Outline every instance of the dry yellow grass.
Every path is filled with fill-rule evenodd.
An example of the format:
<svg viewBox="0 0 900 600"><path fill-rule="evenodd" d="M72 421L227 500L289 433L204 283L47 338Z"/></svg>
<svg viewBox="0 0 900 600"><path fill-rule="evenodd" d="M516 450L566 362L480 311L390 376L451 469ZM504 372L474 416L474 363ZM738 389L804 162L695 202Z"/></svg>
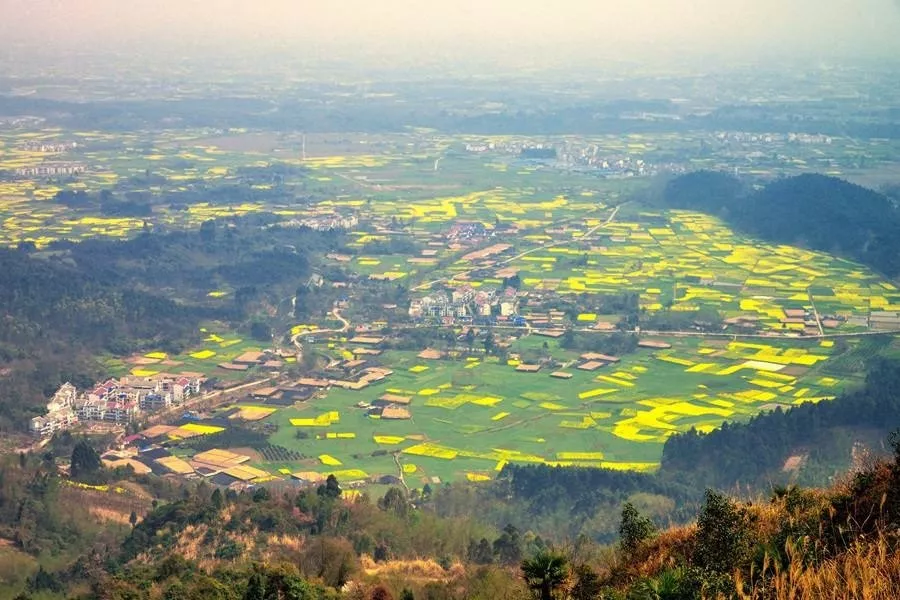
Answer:
<svg viewBox="0 0 900 600"><path fill-rule="evenodd" d="M369 555L363 555L360 559L360 565L365 573L370 576L379 576L383 578L390 576L400 576L407 581L415 581L421 583L431 581L455 581L460 579L465 572L464 566L458 563L451 566L449 570L444 570L437 562L431 559L393 560L376 563Z"/></svg>
<svg viewBox="0 0 900 600"><path fill-rule="evenodd" d="M801 557L788 548L790 562L785 569L767 560L762 572L748 581L737 574L736 582L741 600L755 600L759 598L779 600L894 600L900 597L900 553L890 547L889 541L882 535L877 540L857 542L845 552L832 559L824 561L813 568L805 568Z"/></svg>
<svg viewBox="0 0 900 600"><path fill-rule="evenodd" d="M665 534L653 539L643 548L639 557L630 566L629 570L639 577L650 577L666 569L677 566L679 557L692 555L697 528L695 524L685 526L670 528Z"/></svg>
<svg viewBox="0 0 900 600"><path fill-rule="evenodd" d="M767 547L780 556L767 553L762 559L762 567L747 560L733 573L735 597L741 600L884 600L900 598L900 535L890 526L887 486L895 485L893 465L872 459L861 461L868 483L860 488L860 480L848 474L827 489L811 490L785 489L770 501L743 505L751 527L750 534L758 548ZM599 570L606 579L625 590L638 581L652 579L669 570L691 565L697 539L697 526L671 528L643 544L632 557L625 557L617 553ZM840 525L849 545L833 544L825 529ZM806 529L806 535L789 536L785 545L783 534L788 523L800 530ZM842 498L853 497L849 514L842 512Z"/></svg>
<svg viewBox="0 0 900 600"><path fill-rule="evenodd" d="M125 525L129 524L130 513L125 513L120 511L97 506L91 506L89 509L89 513L101 523L108 522L114 522L121 525Z"/></svg>

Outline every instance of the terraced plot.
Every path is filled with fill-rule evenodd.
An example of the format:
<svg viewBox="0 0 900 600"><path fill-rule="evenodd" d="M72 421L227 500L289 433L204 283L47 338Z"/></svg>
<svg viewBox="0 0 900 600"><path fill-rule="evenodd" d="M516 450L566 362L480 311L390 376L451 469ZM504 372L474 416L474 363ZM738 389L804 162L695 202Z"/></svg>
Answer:
<svg viewBox="0 0 900 600"><path fill-rule="evenodd" d="M471 275L479 251L496 242L508 245L499 266L519 275L525 292L555 291L563 295L637 293L644 313L714 309L725 318L758 324L767 334L798 335L813 326L826 332L855 333L881 327L878 316L900 311L900 289L857 264L797 248L762 244L734 233L714 218L686 211L646 212L629 207L608 224L603 224L636 183L550 169L508 157L488 159L448 152L464 143L509 141L508 137L399 136L377 150L362 139L353 152L299 158L297 136L287 135L263 148L233 143L245 133L198 130L154 132L0 132L0 170L28 169L49 160L46 154L24 149L28 141L76 141L79 147L52 158L90 165L74 178L21 177L0 183L0 245L31 241L41 248L59 239L122 238L136 234L147 222L173 229L195 228L208 219L267 213L289 220L340 213L357 213L363 223L348 235L347 254L330 255L324 266L338 266L353 273L410 287L435 281L476 287L501 285L504 275ZM826 400L854 381L864 358L879 350L877 341L796 340L775 336L758 340L675 338L670 349L641 350L595 372L567 368L568 379L554 378L547 369L523 373L521 364L476 356L463 360L420 359L415 352L387 351L377 360L394 372L388 380L358 391L337 388L304 405L273 410L263 404L245 405L233 414L235 421L279 425L257 465L267 473L339 474L342 479L401 473L413 484L440 479L488 480L508 462L598 466L639 470L655 469L665 439L693 427L705 431L764 410ZM276 163L302 168L303 174L285 183L305 186L313 202L268 195L282 182L245 184L253 197L242 203L193 203L180 211L158 204L147 218L111 217L73 211L52 200L57 191L128 189L157 195L208 190L210 186L244 186L246 171ZM175 357L159 352L108 362L112 375L191 371L237 380L243 374L220 367L258 346L226 332L208 333L201 345ZM661 136L598 136L602 148L639 157L681 142ZM440 237L462 221L494 226L513 224L518 228L470 246ZM386 393L411 398L408 419L373 418L363 407ZM586 309L574 318L574 327L590 327L608 317ZM290 330L292 336L331 327L320 316ZM578 358L550 340L548 351L564 363ZM347 340L331 339L333 358L348 358ZM391 242L410 241L419 253L391 251ZM228 298L234 289L209 289L208 298ZM534 337L518 341L512 350L534 346ZM366 302L365 291L349 303Z"/></svg>
<svg viewBox="0 0 900 600"><path fill-rule="evenodd" d="M286 408L273 417L280 426L270 443L292 448L309 456L325 454L341 462L344 467L357 468L371 475L397 474L397 465L384 451L399 451L401 464L415 464L415 472L405 474L411 483L421 484L436 476L442 480L492 476L508 462L600 466L619 469L652 470L657 466L663 442L674 433L694 428L707 432L727 420L744 419L761 411L830 399L852 380L827 375L822 369L832 358L834 347L829 341L774 341L763 343L721 340L671 339L672 349L642 350L624 357L619 364L591 372L577 371L565 382L550 376L550 372L524 373L494 360L430 360L426 370L411 369L423 361L411 352L387 352L381 358L395 370L387 382L359 391L332 389L326 396L298 408ZM368 404L386 393L411 398L409 420L375 419L357 404ZM294 435L299 425L327 432L300 440ZM554 345L550 348L556 358L565 358L568 354ZM298 465L285 464L266 467L299 469ZM342 436L338 432L354 432L354 437Z"/></svg>
<svg viewBox="0 0 900 600"><path fill-rule="evenodd" d="M689 312L705 307L714 309L728 319L743 318L776 332L801 332L809 326L801 319L786 319L786 310L816 310L825 329L833 331L862 331L867 330L871 313L900 310L900 294L895 286L861 265L819 253L791 247L762 244L739 236L712 217L683 211L673 211L664 215L645 215L647 221L616 221L605 227L602 236L589 242L578 242L576 229L571 244L555 246L513 262L528 289L554 290L563 293L619 293L626 291L640 293L641 308L651 312L666 309ZM585 266L571 266L571 257L587 259ZM584 313L578 320L590 324L597 316Z"/></svg>

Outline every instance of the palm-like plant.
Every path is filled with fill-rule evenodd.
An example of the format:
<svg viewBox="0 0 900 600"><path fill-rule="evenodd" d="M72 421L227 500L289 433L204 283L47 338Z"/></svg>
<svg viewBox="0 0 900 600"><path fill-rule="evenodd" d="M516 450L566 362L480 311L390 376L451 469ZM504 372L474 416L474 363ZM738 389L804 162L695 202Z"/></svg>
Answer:
<svg viewBox="0 0 900 600"><path fill-rule="evenodd" d="M565 556L551 551L541 551L533 557L522 562L521 569L524 578L528 586L540 600L554 600L554 594L566 584L569 573L568 562Z"/></svg>
<svg viewBox="0 0 900 600"><path fill-rule="evenodd" d="M685 585L685 572L681 569L668 569L653 579L644 579L635 584L628 594L628 600L679 600L692 598L696 596L690 588Z"/></svg>

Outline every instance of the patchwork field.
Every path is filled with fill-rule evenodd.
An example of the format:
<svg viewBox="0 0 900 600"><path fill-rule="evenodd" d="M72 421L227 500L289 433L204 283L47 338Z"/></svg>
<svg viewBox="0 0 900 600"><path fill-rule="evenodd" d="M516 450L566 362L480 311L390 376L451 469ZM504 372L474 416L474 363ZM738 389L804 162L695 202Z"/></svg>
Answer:
<svg viewBox="0 0 900 600"><path fill-rule="evenodd" d="M570 367L571 379L559 380L545 370L534 373L517 372L514 364L501 364L495 359L423 360L411 352L387 352L380 358L395 371L386 382L358 391L334 388L323 396L291 407L279 407L265 421L279 427L268 439L273 446L288 448L309 458L302 460L263 460L254 465L272 473L336 473L351 479L403 473L409 485L466 478L476 481L492 477L508 462L601 466L614 469L652 470L657 466L664 440L673 433L694 428L707 432L725 421L745 419L759 411L827 400L857 379L828 373L826 367L836 351L832 341L782 341L762 343L723 340L671 339L672 348L657 350L642 349L622 358L621 362L589 373ZM410 419L393 420L373 417L364 407L386 394L409 399ZM552 342L553 356L576 360L579 355L561 350Z"/></svg>
<svg viewBox="0 0 900 600"><path fill-rule="evenodd" d="M247 429L268 440L257 451L240 453L267 477L338 475L343 480L402 474L411 486L438 480L485 480L509 462L599 466L635 470L654 470L667 436L694 427L702 431L770 409L826 400L856 382L866 359L894 343L890 337L838 337L900 328L900 289L870 270L846 260L793 247L764 244L731 231L715 218L687 211L653 211L630 199L649 182L643 177L611 176L521 159L519 153L468 153L468 144L517 149L536 140L511 136L446 136L420 131L385 136L309 136L308 145L299 132L195 131L122 132L0 131L0 172L19 174L0 181L0 244L31 242L41 249L60 239L127 238L150 226L195 230L206 220L250 216L302 226L318 219L353 217L338 251L326 253L316 268L347 273L353 284L341 290L344 316L357 325L385 328L388 336L417 327L405 310L415 295L464 288L495 290L513 276L524 300L502 325L544 303L551 307L575 303L582 308L555 321L557 327L587 330L617 323L624 313L591 308L593 297L636 294L641 325L659 315L713 313L729 327L750 326L765 337L737 338L721 328L706 337L661 337L671 348L641 349L597 370L578 370L579 353L561 349L557 340L528 335L512 343L511 353L545 350L563 367L527 372L531 366L474 353L467 358L424 359L415 351L387 350L374 362L394 372L385 380L360 390L333 388L309 400L277 406L255 398L214 416L210 438ZM234 359L264 347L230 332L209 330L201 343L173 357L160 351L106 360L111 376L190 372L237 382L249 376ZM597 152L653 161L696 142L669 135L555 139L557 146L592 144ZM155 199L142 217L113 216L62 204L57 192L105 192ZM328 303L301 324L278 322L287 338L340 328ZM331 338L306 349L340 362L355 357L345 338ZM402 409L377 416L368 409L385 394L409 400ZM78 172L64 176L27 174L50 163L76 164ZM200 294L227 303L235 290L215 287ZM476 223L481 231L473 240L456 234L453 228ZM371 305L370 297L393 291L400 300ZM460 333L454 313L435 325ZM37 151L42 144L65 147L60 151Z"/></svg>
<svg viewBox="0 0 900 600"><path fill-rule="evenodd" d="M226 381L239 381L247 376L247 371L235 367L233 361L248 353L258 352L263 349L259 342L241 339L229 332L212 333L208 331L201 331L204 337L202 346L188 350L180 354L173 355L160 351L154 351L139 355L123 358L110 357L105 360L105 364L111 376L118 377L129 375L148 377L164 373L196 373L208 378L213 377ZM295 358L289 357L286 361L294 362ZM224 364L232 368L223 368Z"/></svg>
<svg viewBox="0 0 900 600"><path fill-rule="evenodd" d="M205 129L117 132L45 130L35 131L0 131L0 173L20 174L0 181L0 244L13 245L27 240L42 248L57 240L79 240L94 237L127 238L140 232L146 223L169 228L197 228L204 220L267 212L287 219L312 217L339 209L366 209L376 214L417 220L424 229L438 228L446 219L479 217L493 221L498 210L507 219L522 219L535 225L551 221L541 205L530 202L544 190L589 186L621 190L632 186L622 181L609 185L585 174L571 174L564 183L554 171L460 155L445 156L450 148L466 143L467 137L427 136L413 133L339 141L311 135L307 157L301 157L301 133L262 134L237 130L222 132ZM53 201L60 191L97 193L101 190L184 199L185 207L173 210L168 201L154 204L151 213L137 218L84 213ZM211 202L203 198L212 188L239 189L243 201ZM274 163L282 169L276 179L267 172ZM397 211L390 200L403 199L403 210ZM60 167L77 171L56 173L45 170ZM297 204L297 193L314 199ZM494 193L500 186L512 191ZM440 157L440 171L432 165Z"/></svg>
<svg viewBox="0 0 900 600"><path fill-rule="evenodd" d="M804 322L784 322L785 310L815 308L826 330L866 331L871 312L900 310L900 294L895 286L860 265L823 254L786 246L765 245L739 236L712 217L690 212L673 211L662 215L637 215L644 220L616 221L605 226L603 237L588 244L578 244L578 230L572 232L573 243L548 248L546 252L533 253L509 264L518 270L526 288L579 294L635 292L640 294L640 307L651 312L665 309L687 312L710 307L726 318L743 317L769 330L781 332L804 331ZM584 266L572 266L573 258L584 257ZM596 315L584 315L583 321L591 323Z"/></svg>

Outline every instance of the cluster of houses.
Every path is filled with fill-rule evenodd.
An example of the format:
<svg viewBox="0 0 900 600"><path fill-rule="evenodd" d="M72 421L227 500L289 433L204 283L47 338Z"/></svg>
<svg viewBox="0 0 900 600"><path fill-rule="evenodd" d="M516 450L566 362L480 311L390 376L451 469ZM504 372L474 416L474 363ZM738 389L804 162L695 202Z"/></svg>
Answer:
<svg viewBox="0 0 900 600"><path fill-rule="evenodd" d="M42 141L27 141L22 146L24 150L32 152L53 153L61 153L73 150L78 147L78 142L65 142L53 143Z"/></svg>
<svg viewBox="0 0 900 600"><path fill-rule="evenodd" d="M258 367L266 370L275 371L281 369L284 365L283 361L273 357L271 353L259 351L251 350L236 357L229 362L218 363L217 367L227 371L246 371L254 367Z"/></svg>
<svg viewBox="0 0 900 600"><path fill-rule="evenodd" d="M466 152L475 153L482 153L495 150L497 146L495 142L483 142L479 143L469 143L465 144L465 148Z"/></svg>
<svg viewBox="0 0 900 600"><path fill-rule="evenodd" d="M315 391L338 387L349 390L358 391L385 380L393 374L393 370L380 366L374 362L374 358L380 356L383 351L377 347L384 343L385 337L370 335L356 335L348 341L355 346L346 359L334 361L322 371L302 377L290 388L263 388L268 390L292 393L292 390L310 391L298 400L304 400L313 395ZM258 390L255 395L262 390Z"/></svg>
<svg viewBox="0 0 900 600"><path fill-rule="evenodd" d="M456 322L469 322L485 320L510 320L517 314L519 301L517 290L509 287L502 290L494 289L475 288L466 285L450 290L442 290L411 300L408 312L410 318L420 320L439 321L443 324L452 324Z"/></svg>
<svg viewBox="0 0 900 600"><path fill-rule="evenodd" d="M560 159L566 164L572 167L579 167L597 170L609 175L640 176L655 173L644 160L630 156L612 157L596 153L596 147L593 152L587 149L560 154Z"/></svg>
<svg viewBox="0 0 900 600"><path fill-rule="evenodd" d="M616 364L620 362L620 358L613 356L598 353L591 352L580 355L580 361L571 361L567 363L560 363L547 356L534 363L519 362L522 358L517 354L510 354L509 358L517 362L515 371L525 373L536 373L540 371L545 367L551 367L556 366L561 369L550 373L552 378L567 380L573 377L572 373L564 370L577 362L581 362L575 367L580 370L592 372L602 367Z"/></svg>
<svg viewBox="0 0 900 600"><path fill-rule="evenodd" d="M408 396L391 393L384 393L372 402L361 401L356 407L366 410L368 416L388 420L410 420L412 417L409 407L412 401L412 396Z"/></svg>
<svg viewBox="0 0 900 600"><path fill-rule="evenodd" d="M69 162L44 162L37 165L17 168L15 174L21 177L37 177L67 175L72 175L85 172L86 168L84 164Z"/></svg>
<svg viewBox="0 0 900 600"><path fill-rule="evenodd" d="M820 334L819 325L824 329L836 329L848 320L843 316L835 315L819 315L818 321L814 312L808 308L787 308L783 310L784 316L778 320L783 331L799 334L816 336ZM722 323L725 328L729 327L746 331L758 331L764 326L761 316L745 314L724 319ZM850 324L863 327L867 325L865 317L858 317L850 320ZM900 317L894 323L895 327L881 327L873 325L872 329L900 329ZM877 319L881 317L875 317L873 311L871 319ZM883 324L882 320L877 323ZM873 320L873 324L877 322Z"/></svg>
<svg viewBox="0 0 900 600"><path fill-rule="evenodd" d="M495 152L503 154L521 155L523 151L532 150L549 150L554 148L554 144L537 142L524 139L511 139L501 141L487 140L479 142L470 142L465 145L465 151L478 154L490 152Z"/></svg>
<svg viewBox="0 0 900 600"><path fill-rule="evenodd" d="M610 154L609 150L597 144L584 142L566 141L554 144L540 143L524 140L512 140L503 142L488 141L468 143L465 147L466 152L479 154L490 153L527 157L531 156L549 158L555 163L570 168L585 168L601 171L609 175L643 175L657 172L657 168L635 156L625 153Z"/></svg>
<svg viewBox="0 0 900 600"><path fill-rule="evenodd" d="M736 131L729 131L725 132L717 132L715 135L716 140L722 142L731 142L765 144L783 143L785 142L792 143L805 144L830 145L833 141L832 137L824 134L790 133L763 133Z"/></svg>
<svg viewBox="0 0 900 600"><path fill-rule="evenodd" d="M47 412L45 416L31 418L30 429L35 435L48 436L59 430L68 428L78 422L78 416L75 409L75 404L79 395L75 386L67 382L61 386L47 404Z"/></svg>
<svg viewBox="0 0 900 600"><path fill-rule="evenodd" d="M204 377L197 372L177 375L162 374L149 377L126 376L120 379L110 379L89 390L81 392L71 383L66 383L60 387L48 403L46 415L31 418L30 431L36 436L45 437L72 426L80 421L91 421L124 424L134 421L143 411L152 412L180 404L190 397L200 393Z"/></svg>
<svg viewBox="0 0 900 600"><path fill-rule="evenodd" d="M284 227L296 227L294 228L306 227L318 231L343 230L349 230L358 225L359 219L356 214L344 215L337 213L329 213L325 214L313 215L280 223L279 226Z"/></svg>
<svg viewBox="0 0 900 600"><path fill-rule="evenodd" d="M535 143L527 139L513 140L503 141L488 140L468 142L465 146L466 152L477 154L492 154L548 158L557 166L568 169L585 169L609 177L628 177L650 175L662 172L683 172L690 167L682 162L650 163L635 155L611 148L586 140L556 140L552 143ZM714 144L743 145L752 148L789 144L826 146L833 144L833 137L824 134L790 133L765 133L729 131L710 134L709 141ZM653 120L677 118L673 115L645 113L636 113L622 117L640 120ZM748 158L763 158L771 153L766 150L758 150L749 154ZM553 150L542 157L541 150Z"/></svg>
<svg viewBox="0 0 900 600"><path fill-rule="evenodd" d="M460 221L453 224L446 235L447 239L452 242L475 242L494 235L495 231L486 227L484 223L476 221Z"/></svg>

